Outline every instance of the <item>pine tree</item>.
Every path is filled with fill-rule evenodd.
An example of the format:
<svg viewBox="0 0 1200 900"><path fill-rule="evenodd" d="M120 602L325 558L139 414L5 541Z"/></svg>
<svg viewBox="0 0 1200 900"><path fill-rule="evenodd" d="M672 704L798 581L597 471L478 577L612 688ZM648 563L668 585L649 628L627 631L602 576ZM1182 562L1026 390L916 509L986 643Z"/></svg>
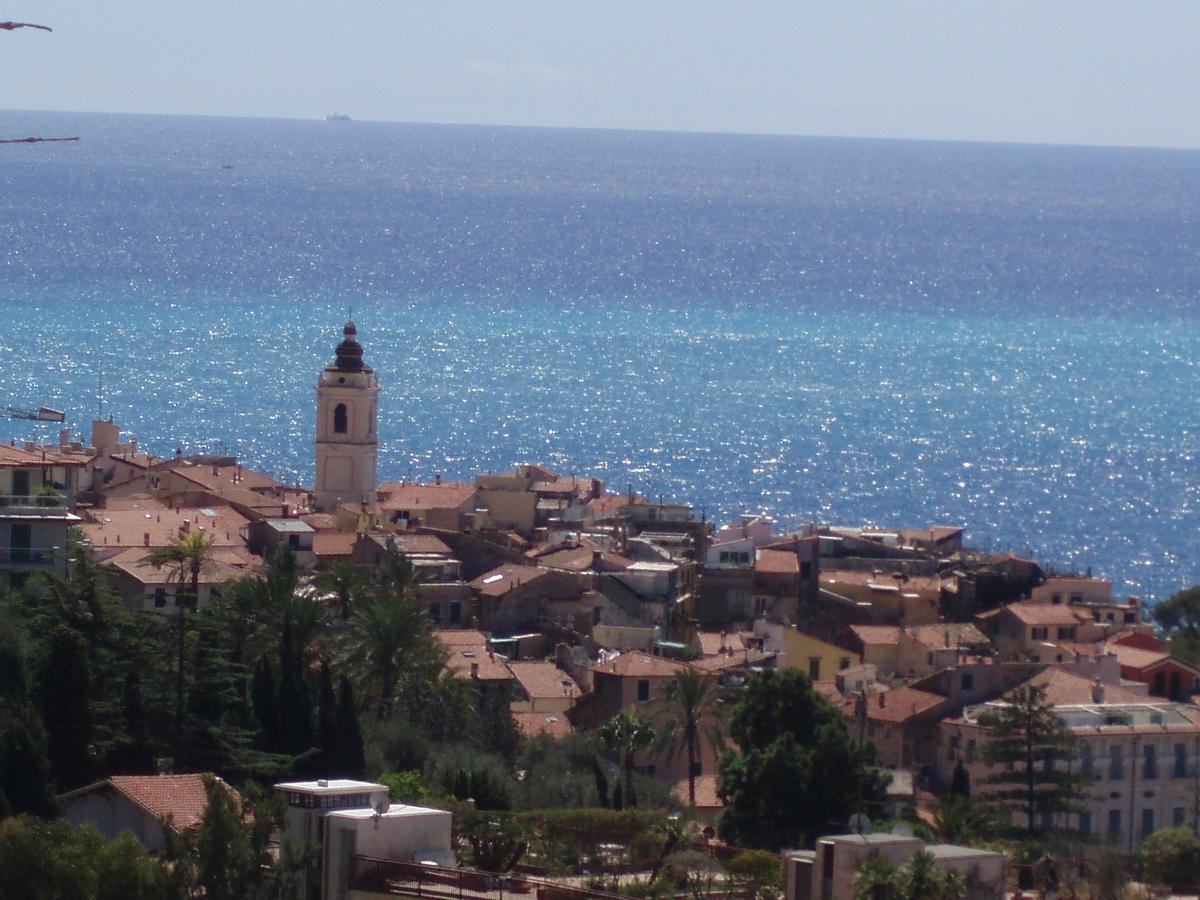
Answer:
<svg viewBox="0 0 1200 900"><path fill-rule="evenodd" d="M0 761L0 794L8 812L32 814L49 818L56 813L56 806L51 786L45 732L42 721L32 701L28 661L17 635L11 627L0 628Z"/></svg>
<svg viewBox="0 0 1200 900"><path fill-rule="evenodd" d="M1031 834L1038 833L1041 818L1074 811L1087 778L1068 769L1075 754L1075 737L1046 701L1044 691L1036 686L1020 687L1010 694L1005 705L980 717L980 724L991 729L985 755L988 762L1002 766L999 771L986 777L983 782L990 787L979 798L999 808L1017 811L1024 816L1025 826Z"/></svg>

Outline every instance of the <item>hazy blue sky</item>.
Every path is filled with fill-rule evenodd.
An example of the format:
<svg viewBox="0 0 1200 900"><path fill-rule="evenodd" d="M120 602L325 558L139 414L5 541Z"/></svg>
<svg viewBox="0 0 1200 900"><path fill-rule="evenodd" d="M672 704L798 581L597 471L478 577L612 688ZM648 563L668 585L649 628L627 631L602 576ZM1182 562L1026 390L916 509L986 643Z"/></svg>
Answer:
<svg viewBox="0 0 1200 900"><path fill-rule="evenodd" d="M0 109L14 108L316 118L338 110L362 119L879 136L1200 147L1200 0L1147 3L1065 0L831 2L817 4L794 0L730 3L657 0L454 2L450 0L345 0L341 3L269 0L65 0L57 2L0 1L0 18L49 23L56 32L0 31Z"/></svg>

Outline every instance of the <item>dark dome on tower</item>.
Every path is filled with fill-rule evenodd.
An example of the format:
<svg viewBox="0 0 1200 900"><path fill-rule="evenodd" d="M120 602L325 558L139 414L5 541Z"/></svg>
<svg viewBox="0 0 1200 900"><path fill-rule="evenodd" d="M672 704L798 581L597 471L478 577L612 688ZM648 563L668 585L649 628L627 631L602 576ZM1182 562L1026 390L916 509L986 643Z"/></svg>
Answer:
<svg viewBox="0 0 1200 900"><path fill-rule="evenodd" d="M340 371L353 372L370 371L369 367L364 366L363 359L363 347L356 341L357 332L353 321L348 321L343 328L344 339L336 348L335 368Z"/></svg>

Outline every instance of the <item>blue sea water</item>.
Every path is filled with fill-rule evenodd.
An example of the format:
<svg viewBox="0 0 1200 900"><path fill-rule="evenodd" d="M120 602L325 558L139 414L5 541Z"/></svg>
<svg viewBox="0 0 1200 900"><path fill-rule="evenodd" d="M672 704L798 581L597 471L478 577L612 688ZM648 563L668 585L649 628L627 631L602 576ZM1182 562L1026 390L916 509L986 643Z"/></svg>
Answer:
<svg viewBox="0 0 1200 900"><path fill-rule="evenodd" d="M106 410L156 453L224 448L281 477L311 480L314 384L351 305L368 358L383 380L380 475L386 479L466 476L531 460L694 505L712 519L765 509L787 523L965 524L970 543L1112 578L1119 590L1161 599L1200 576L1200 152L742 136L0 112L0 136L80 134L79 144L0 145L0 365L7 405L61 407L81 430L96 412L97 379L103 375ZM3 422L0 437L27 437L30 423Z"/></svg>

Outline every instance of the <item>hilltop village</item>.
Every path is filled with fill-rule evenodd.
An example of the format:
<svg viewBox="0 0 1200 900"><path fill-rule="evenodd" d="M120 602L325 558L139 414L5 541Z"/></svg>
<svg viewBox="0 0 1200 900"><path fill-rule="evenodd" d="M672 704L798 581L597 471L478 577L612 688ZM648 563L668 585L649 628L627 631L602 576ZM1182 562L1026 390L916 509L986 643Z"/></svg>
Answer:
<svg viewBox="0 0 1200 900"><path fill-rule="evenodd" d="M503 891L593 895L623 890L617 873L642 872L655 881L666 862L690 851L677 883L695 889L702 858L727 860L748 846L784 852L781 881L765 880L767 895L851 897L862 861L879 856L897 867L926 850L938 869L962 874L972 896L999 896L1014 884L1021 859L967 845L970 829L945 833L946 797L981 794L1007 766L991 747L999 713L1035 695L1067 737L1061 757L1039 744L1037 765L1081 780L1071 802L1027 807L1014 798L1000 818L1037 836L1070 835L1072 855L1132 857L1153 832L1173 826L1196 832L1200 795L1200 668L1173 656L1136 597L1116 597L1108 580L1046 572L1034 559L972 551L959 527L914 522L883 528L814 523L787 533L762 513L709 523L684 502L663 503L584 475L565 476L532 463L469 481L381 482L377 479L379 380L348 322L332 363L317 377L316 478L312 488L278 482L226 455L151 455L113 421L94 421L86 443L64 431L57 445L0 445L0 586L48 604L46 584L80 585L86 568L136 621L161 630L165 756L132 753L105 771L86 761L66 776L53 711L43 704L58 814L95 825L108 840L129 829L150 852L163 851L161 831L196 829L212 799L210 770L232 782L273 772L286 807L271 846L314 840L325 855L304 865L298 896L501 895ZM870 752L874 781L840 806L811 794L783 798L806 823L821 802L839 810L791 829L787 817L749 823L747 794L775 782L746 780L757 748L746 701L757 684L800 684L815 707L781 706L775 716L824 716ZM214 687L203 679L204 611L225 604L224 635L244 620L227 611L260 586L277 630L251 632L228 664L243 674L238 684L221 686L211 722L244 707L244 745L293 763L230 766L218 750L200 754L184 714ZM594 806L614 816L648 808L665 810L647 858L635 859L637 838L614 836L608 819L560 825L584 836L575 867L549 863L551 839L527 832L503 853L465 827L492 792L506 794L493 810ZM503 773L469 762L440 782L437 753L422 759L399 731L373 734L403 703L426 735L435 733L459 688L470 692L472 726L491 730L480 746L509 764ZM416 613L402 628L428 635L431 654L411 642L389 657L334 653L367 619L369 586L382 584ZM309 701L307 730L292 746L282 737L288 678ZM276 589L284 580L320 621L300 650L301 618ZM469 846L473 871L515 872L504 882L445 873ZM706 877L708 894L751 883L732 866ZM107 699L131 731L128 672ZM565 773L538 802L528 798L555 765ZM356 755L330 749L361 727ZM195 662L184 662L184 641L195 641ZM106 727L92 706L93 734ZM580 764L584 746L603 750Z"/></svg>

